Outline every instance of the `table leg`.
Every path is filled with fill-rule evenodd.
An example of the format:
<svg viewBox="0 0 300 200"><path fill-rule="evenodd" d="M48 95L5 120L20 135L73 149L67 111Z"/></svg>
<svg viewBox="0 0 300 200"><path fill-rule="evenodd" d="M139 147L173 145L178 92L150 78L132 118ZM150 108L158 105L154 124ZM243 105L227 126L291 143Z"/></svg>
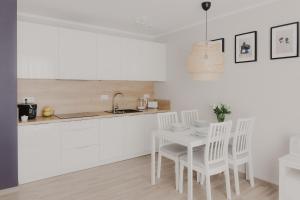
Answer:
<svg viewBox="0 0 300 200"><path fill-rule="evenodd" d="M156 177L155 176L156 172L155 161L156 148L155 139L156 141L155 133L152 133L152 145L151 160L151 184L154 185L155 185L156 179L155 181Z"/></svg>
<svg viewBox="0 0 300 200"><path fill-rule="evenodd" d="M279 163L279 200L283 200L286 199L285 190L286 190L285 188L286 182L285 184L286 171L286 167L281 160Z"/></svg>
<svg viewBox="0 0 300 200"><path fill-rule="evenodd" d="M188 200L192 200L193 198L193 167L192 169L193 163L192 164L193 159L193 150L192 146L189 145L188 148Z"/></svg>

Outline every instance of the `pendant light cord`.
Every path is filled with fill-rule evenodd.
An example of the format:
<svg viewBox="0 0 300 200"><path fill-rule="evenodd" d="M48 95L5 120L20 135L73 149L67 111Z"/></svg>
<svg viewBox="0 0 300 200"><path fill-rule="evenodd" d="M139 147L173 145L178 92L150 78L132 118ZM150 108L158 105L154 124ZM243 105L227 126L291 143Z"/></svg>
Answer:
<svg viewBox="0 0 300 200"><path fill-rule="evenodd" d="M206 43L208 43L208 23L207 22L208 18L207 14L208 15L206 10L206 34L205 32L206 36Z"/></svg>
<svg viewBox="0 0 300 200"><path fill-rule="evenodd" d="M208 32L207 28L208 30L207 16L207 10L206 13L206 30L205 34L206 42L205 41L206 47L208 47ZM205 51L205 55L204 56L205 60L208 60L208 56L207 51Z"/></svg>

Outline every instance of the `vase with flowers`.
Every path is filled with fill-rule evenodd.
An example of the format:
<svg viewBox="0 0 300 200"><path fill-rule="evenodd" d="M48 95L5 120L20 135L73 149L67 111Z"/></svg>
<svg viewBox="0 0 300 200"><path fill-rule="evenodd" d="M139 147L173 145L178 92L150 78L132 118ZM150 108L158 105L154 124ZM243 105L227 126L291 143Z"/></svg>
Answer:
<svg viewBox="0 0 300 200"><path fill-rule="evenodd" d="M219 104L221 105L213 105L213 110L217 117L218 122L224 122L225 120L226 115L232 114L231 113L230 108L229 106L224 104Z"/></svg>

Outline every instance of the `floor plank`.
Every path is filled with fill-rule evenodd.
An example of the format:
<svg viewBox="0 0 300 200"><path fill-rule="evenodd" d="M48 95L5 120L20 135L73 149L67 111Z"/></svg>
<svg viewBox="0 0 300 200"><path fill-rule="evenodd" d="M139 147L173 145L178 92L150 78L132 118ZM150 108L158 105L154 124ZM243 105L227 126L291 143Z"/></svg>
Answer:
<svg viewBox="0 0 300 200"><path fill-rule="evenodd" d="M170 161L163 159L162 166L162 176L158 183L154 187L150 183L150 156L144 156L138 158L77 172L22 185L13 189L4 190L0 191L0 200L185 200L187 191L186 176L185 171L184 194L180 194L175 191L174 164ZM235 196L232 176L231 187L234 200L278 200L278 191L276 187L270 184L257 180L254 188L251 188L249 183L240 176L240 184L241 194L239 197ZM226 197L224 176L220 174L212 177L212 192L214 200L225 200ZM194 182L194 199L206 199L205 191L205 187Z"/></svg>

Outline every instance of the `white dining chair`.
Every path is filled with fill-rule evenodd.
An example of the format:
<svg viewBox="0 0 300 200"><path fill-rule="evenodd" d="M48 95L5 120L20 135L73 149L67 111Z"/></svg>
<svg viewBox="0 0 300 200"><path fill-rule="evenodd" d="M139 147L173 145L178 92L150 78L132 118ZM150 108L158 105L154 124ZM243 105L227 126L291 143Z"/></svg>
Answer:
<svg viewBox="0 0 300 200"><path fill-rule="evenodd" d="M178 190L179 170L179 157L187 152L187 148L183 146L182 145L169 143L163 139L161 139L158 154L157 178L159 179L161 175L161 163L162 157L164 157L174 161L175 163L175 178L176 190ZM158 120L158 128L161 130L169 130L172 126L172 124L177 123L178 123L178 117L177 112L169 112L167 113L159 113L157 114Z"/></svg>
<svg viewBox="0 0 300 200"><path fill-rule="evenodd" d="M199 111L197 110L185 110L181 112L181 119L184 124L185 124L189 127L193 125L193 122L200 119L199 115Z"/></svg>
<svg viewBox="0 0 300 200"><path fill-rule="evenodd" d="M181 112L181 119L184 124L186 124L187 127L191 127L195 121L199 121L200 120L199 111L196 109L192 109L194 110L185 110ZM197 182L199 183L201 182L202 184L204 180L202 176L202 180L201 178L201 174L199 173L197 173ZM207 121L203 121L204 124ZM199 150L199 148L194 149L197 150ZM202 145L201 148L203 148Z"/></svg>
<svg viewBox="0 0 300 200"><path fill-rule="evenodd" d="M239 195L240 193L239 182L238 167L241 165L245 164L246 166L246 173L250 180L250 184L253 188L254 186L254 179L252 157L252 153L251 149L252 143L252 138L253 128L255 120L254 118L250 118L246 119L239 119L237 122L236 129L234 133L233 134L233 141L231 145L229 145L229 164L234 167L233 168L234 172L235 188L236 194Z"/></svg>
<svg viewBox="0 0 300 200"><path fill-rule="evenodd" d="M228 146L231 128L232 128L232 121L227 122L210 124L210 126L204 150L198 151L193 153L193 170L200 173L205 176L206 184L206 188L207 200L212 200L211 189L210 176L224 172L226 184L227 199L231 199L230 178L229 174L228 157ZM182 193L183 191L183 179L184 167L188 167L188 159L186 155L180 157L180 164L179 187L179 192Z"/></svg>

